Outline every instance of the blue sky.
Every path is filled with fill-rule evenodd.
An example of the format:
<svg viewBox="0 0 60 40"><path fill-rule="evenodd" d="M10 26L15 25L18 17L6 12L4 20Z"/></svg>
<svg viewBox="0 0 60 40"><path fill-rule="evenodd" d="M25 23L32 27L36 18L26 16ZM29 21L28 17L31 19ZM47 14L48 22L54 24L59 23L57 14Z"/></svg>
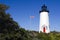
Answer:
<svg viewBox="0 0 60 40"><path fill-rule="evenodd" d="M7 13L10 13L12 18L17 22L18 22L18 23L21 27L26 29L27 30L33 30L38 31L39 27L39 10L41 10L41 6L44 4L46 4L46 7L47 5L49 12L50 10L49 15L49 17L50 21L49 19L50 23L50 30L53 31L53 30L60 31L60 0L0 0L0 4L5 4L11 7L7 10ZM30 16L34 16L33 20L31 17L30 19Z"/></svg>

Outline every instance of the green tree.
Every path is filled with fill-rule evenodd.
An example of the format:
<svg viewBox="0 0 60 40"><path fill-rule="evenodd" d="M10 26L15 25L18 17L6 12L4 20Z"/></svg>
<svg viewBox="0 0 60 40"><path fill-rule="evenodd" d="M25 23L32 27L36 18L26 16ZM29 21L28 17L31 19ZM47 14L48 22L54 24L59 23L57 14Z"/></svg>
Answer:
<svg viewBox="0 0 60 40"><path fill-rule="evenodd" d="M6 11L9 7L3 4L0 4L0 33L2 33L9 32L9 33L13 31L18 29L19 27L17 23L18 22L16 22L11 18L10 14L7 14Z"/></svg>

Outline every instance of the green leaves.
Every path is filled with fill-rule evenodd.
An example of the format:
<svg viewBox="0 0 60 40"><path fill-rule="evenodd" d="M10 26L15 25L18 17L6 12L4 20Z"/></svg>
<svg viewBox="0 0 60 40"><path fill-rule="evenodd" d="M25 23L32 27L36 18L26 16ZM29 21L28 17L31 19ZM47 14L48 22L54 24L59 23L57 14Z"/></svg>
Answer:
<svg viewBox="0 0 60 40"><path fill-rule="evenodd" d="M10 7L5 5L3 5L5 4L0 4L0 10L6 10Z"/></svg>

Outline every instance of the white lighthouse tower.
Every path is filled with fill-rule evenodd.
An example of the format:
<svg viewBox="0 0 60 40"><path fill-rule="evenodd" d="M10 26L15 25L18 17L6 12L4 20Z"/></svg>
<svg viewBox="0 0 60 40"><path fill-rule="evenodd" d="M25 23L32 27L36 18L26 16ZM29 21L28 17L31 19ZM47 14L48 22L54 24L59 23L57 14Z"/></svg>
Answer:
<svg viewBox="0 0 60 40"><path fill-rule="evenodd" d="M46 33L50 33L49 21L49 14L48 16L49 11L47 10L47 6L43 5L41 9L41 11L39 11L40 16L40 20L39 29L39 34L41 32Z"/></svg>

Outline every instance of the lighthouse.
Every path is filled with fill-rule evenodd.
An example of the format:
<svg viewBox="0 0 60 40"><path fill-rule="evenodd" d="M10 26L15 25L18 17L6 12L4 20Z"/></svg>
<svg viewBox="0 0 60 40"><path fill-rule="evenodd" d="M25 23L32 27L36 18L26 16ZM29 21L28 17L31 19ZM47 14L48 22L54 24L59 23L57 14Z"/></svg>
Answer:
<svg viewBox="0 0 60 40"><path fill-rule="evenodd" d="M41 7L41 11L39 11L40 18L39 27L39 34L41 32L46 33L50 33L50 29L49 22L49 10L48 10L46 5L45 4Z"/></svg>

